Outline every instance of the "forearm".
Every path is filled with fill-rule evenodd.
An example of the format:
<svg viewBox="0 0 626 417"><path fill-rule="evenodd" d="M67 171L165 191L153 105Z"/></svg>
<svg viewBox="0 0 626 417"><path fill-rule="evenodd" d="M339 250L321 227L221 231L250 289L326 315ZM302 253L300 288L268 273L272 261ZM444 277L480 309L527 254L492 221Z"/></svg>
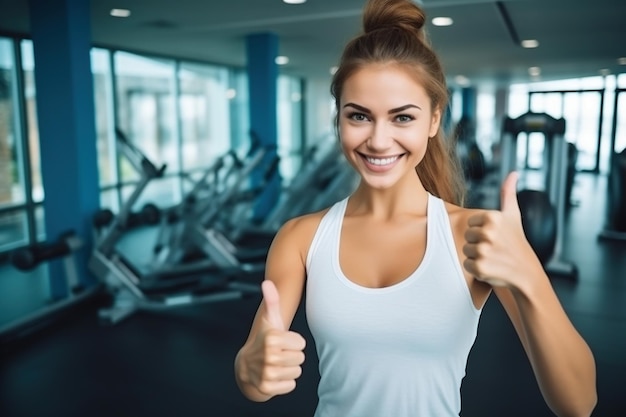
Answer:
<svg viewBox="0 0 626 417"><path fill-rule="evenodd" d="M572 324L562 307L547 278L543 277L532 286L522 291L518 290L513 292L520 315L521 330L524 335L524 344L542 393L549 407L559 416L589 416L595 406L597 400L595 363L591 350Z"/></svg>

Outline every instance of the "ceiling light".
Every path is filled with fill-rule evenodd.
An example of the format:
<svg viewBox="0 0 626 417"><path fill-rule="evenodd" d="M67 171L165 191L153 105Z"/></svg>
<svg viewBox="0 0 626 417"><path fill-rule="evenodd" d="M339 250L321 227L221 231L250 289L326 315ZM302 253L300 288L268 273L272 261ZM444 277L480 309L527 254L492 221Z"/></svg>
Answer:
<svg viewBox="0 0 626 417"><path fill-rule="evenodd" d="M527 39L529 40L525 40L521 41L521 46L525 48L536 48L539 46L539 42L537 40L533 39Z"/></svg>
<svg viewBox="0 0 626 417"><path fill-rule="evenodd" d="M619 57L617 61L619 65L626 65L626 57Z"/></svg>
<svg viewBox="0 0 626 417"><path fill-rule="evenodd" d="M115 8L110 10L110 15L114 17L129 17L131 13L130 10L126 9L121 9Z"/></svg>
<svg viewBox="0 0 626 417"><path fill-rule="evenodd" d="M284 3L289 4L302 4L306 2L306 0L283 0Z"/></svg>
<svg viewBox="0 0 626 417"><path fill-rule="evenodd" d="M456 83L460 86L465 87L470 85L470 80L466 77L462 75L457 75L454 79Z"/></svg>
<svg viewBox="0 0 626 417"><path fill-rule="evenodd" d="M237 92L236 90L231 88L226 90L226 98L230 100L235 98L237 96Z"/></svg>
<svg viewBox="0 0 626 417"><path fill-rule="evenodd" d="M453 19L449 17L436 17L432 19L432 24L436 26L449 26L453 24Z"/></svg>
<svg viewBox="0 0 626 417"><path fill-rule="evenodd" d="M540 75L541 73L541 69L538 67L530 67L528 70L529 75L536 77Z"/></svg>
<svg viewBox="0 0 626 417"><path fill-rule="evenodd" d="M275 63L278 65L286 65L288 62L289 64L289 58L285 56L277 56L275 59Z"/></svg>

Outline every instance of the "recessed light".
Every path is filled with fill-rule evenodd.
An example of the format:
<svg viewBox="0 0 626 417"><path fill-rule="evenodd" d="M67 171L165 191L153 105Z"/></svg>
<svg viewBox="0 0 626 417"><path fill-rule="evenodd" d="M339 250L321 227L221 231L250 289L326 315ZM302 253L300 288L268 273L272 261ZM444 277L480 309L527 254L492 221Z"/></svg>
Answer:
<svg viewBox="0 0 626 417"><path fill-rule="evenodd" d="M541 73L541 69L538 67L530 67L528 70L529 75L536 77L540 75Z"/></svg>
<svg viewBox="0 0 626 417"><path fill-rule="evenodd" d="M521 42L521 46L525 48L536 48L539 46L539 42L537 40L533 39L528 39L526 40L522 40Z"/></svg>
<svg viewBox="0 0 626 417"><path fill-rule="evenodd" d="M449 26L453 24L453 19L449 17L436 17L432 19L432 23L433 25L442 27L443 26Z"/></svg>
<svg viewBox="0 0 626 417"><path fill-rule="evenodd" d="M283 0L284 3L289 4L302 4L306 2L306 0Z"/></svg>
<svg viewBox="0 0 626 417"><path fill-rule="evenodd" d="M275 63L278 65L286 65L288 62L289 64L289 58L285 56L277 56L275 59Z"/></svg>
<svg viewBox="0 0 626 417"><path fill-rule="evenodd" d="M226 98L230 100L235 98L237 96L237 92L236 90L231 88L226 90Z"/></svg>
<svg viewBox="0 0 626 417"><path fill-rule="evenodd" d="M114 17L124 17L122 18L128 17L131 15L131 11L127 9L124 9L114 8L110 10L110 15Z"/></svg>
<svg viewBox="0 0 626 417"><path fill-rule="evenodd" d="M626 57L619 57L617 61L619 65L626 65Z"/></svg>
<svg viewBox="0 0 626 417"><path fill-rule="evenodd" d="M460 86L465 87L470 85L470 80L466 77L462 75L457 75L454 79L456 83Z"/></svg>

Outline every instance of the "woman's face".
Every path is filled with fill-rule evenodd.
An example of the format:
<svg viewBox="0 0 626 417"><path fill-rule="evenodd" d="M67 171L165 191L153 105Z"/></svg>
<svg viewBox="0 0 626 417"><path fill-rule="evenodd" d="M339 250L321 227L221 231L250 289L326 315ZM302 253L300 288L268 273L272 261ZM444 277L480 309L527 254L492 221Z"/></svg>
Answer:
<svg viewBox="0 0 626 417"><path fill-rule="evenodd" d="M440 121L440 111L432 111L430 100L423 87L402 67L395 65L374 64L365 67L352 74L345 82L340 100L339 119L339 129L342 147L347 159L361 176L363 181L375 188L389 188L408 176L416 176L415 168L421 161L427 149L428 139L436 134Z"/></svg>

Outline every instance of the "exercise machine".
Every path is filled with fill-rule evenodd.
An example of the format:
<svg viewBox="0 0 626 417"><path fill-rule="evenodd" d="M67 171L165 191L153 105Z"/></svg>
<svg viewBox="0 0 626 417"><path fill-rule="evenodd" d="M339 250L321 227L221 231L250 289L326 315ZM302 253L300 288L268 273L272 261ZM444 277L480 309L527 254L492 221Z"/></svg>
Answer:
<svg viewBox="0 0 626 417"><path fill-rule="evenodd" d="M10 262L15 269L26 273L31 272L44 263L49 262L61 261L63 265L64 277L69 294L64 298L51 300L48 304L23 317L0 328L0 339L8 339L25 331L45 321L56 317L61 313L94 295L101 291L101 286L85 288L80 284L75 257L76 251L83 247L83 241L71 230L59 236L56 240L39 243L12 251L9 256Z"/></svg>
<svg viewBox="0 0 626 417"><path fill-rule="evenodd" d="M169 209L166 216L167 224L162 225L154 251L155 255L152 274L160 274L211 268L225 269L230 271L257 272L264 270L265 260L270 241L266 239L256 246L233 238L229 233L236 224L250 222L253 215L254 203L278 169L280 160L277 155L269 159L265 157L274 154L273 148L258 145L253 144L244 157L238 157L236 152L229 152L216 162L201 179L203 183L211 177L210 186L201 187L196 184L179 204ZM261 176L252 186L250 178L253 171L261 172Z"/></svg>
<svg viewBox="0 0 626 417"><path fill-rule="evenodd" d="M524 190L517 192L526 236L533 247L548 274L577 280L578 272L576 265L562 258L563 233L566 204L568 154L567 143L564 138L566 122L563 118L557 119L545 113L528 112L516 118L505 117L503 125L502 146L502 160L500 173L502 180L517 167L517 139L520 134L541 133L545 137L544 155L545 187L541 190Z"/></svg>
<svg viewBox="0 0 626 417"><path fill-rule="evenodd" d="M140 175L140 179L136 187L116 215L106 211L100 211L94 215L94 224L95 244L89 263L89 269L101 280L112 299L110 305L99 310L98 315L102 324L115 324L140 310L162 310L186 305L236 299L249 294L258 294L260 281L251 283L243 283L235 280L241 276L240 271L209 269L197 269L193 271L176 270L169 273L147 273L141 270L118 250L118 243L129 230L131 225L150 224L155 221L154 207L147 205L135 215L133 210L139 198L149 183L155 179L162 177L166 166L157 167L147 158L118 130L117 136L120 149Z"/></svg>
<svg viewBox="0 0 626 417"><path fill-rule="evenodd" d="M277 203L264 220L258 225L243 224L235 225L233 233L236 237L252 233L263 234L261 233L275 234L282 224L291 218L327 208L335 202L348 196L358 186L358 174L348 165L336 139L331 136L326 142L312 147L305 153L303 166L300 171L282 191Z"/></svg>
<svg viewBox="0 0 626 417"><path fill-rule="evenodd" d="M607 219L604 229L600 233L599 238L615 240L626 241L626 147L620 152L613 152L611 156L609 176L608 174L607 205L606 213Z"/></svg>

